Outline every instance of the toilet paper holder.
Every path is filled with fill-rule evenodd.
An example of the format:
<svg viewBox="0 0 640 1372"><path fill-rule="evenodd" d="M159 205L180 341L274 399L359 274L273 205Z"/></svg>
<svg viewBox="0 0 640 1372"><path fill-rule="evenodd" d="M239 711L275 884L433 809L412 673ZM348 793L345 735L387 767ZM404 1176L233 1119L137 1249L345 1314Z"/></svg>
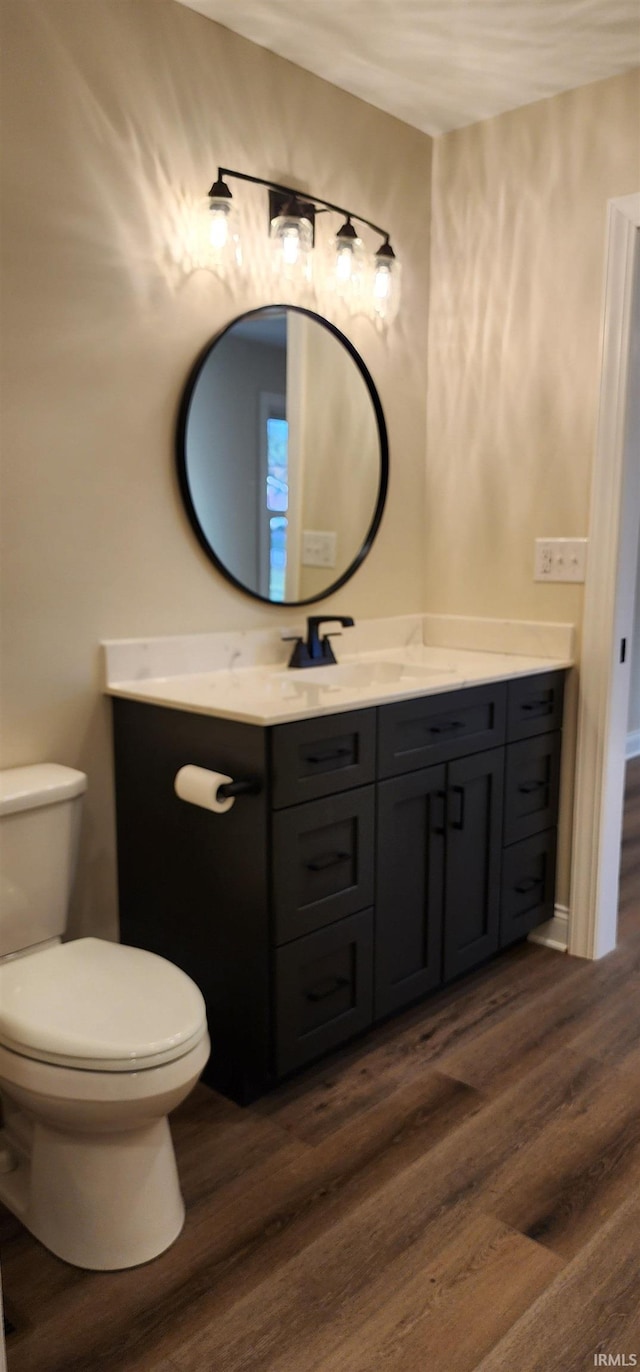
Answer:
<svg viewBox="0 0 640 1372"><path fill-rule="evenodd" d="M217 814L226 814L233 806L238 796L259 793L262 788L261 780L255 777L235 779L229 775L193 764L185 764L177 773L174 780L174 790L179 799Z"/></svg>
<svg viewBox="0 0 640 1372"><path fill-rule="evenodd" d="M254 778L255 779L235 780L221 784L218 788L218 795L224 799L244 794L259 794L261 789L260 779Z"/></svg>

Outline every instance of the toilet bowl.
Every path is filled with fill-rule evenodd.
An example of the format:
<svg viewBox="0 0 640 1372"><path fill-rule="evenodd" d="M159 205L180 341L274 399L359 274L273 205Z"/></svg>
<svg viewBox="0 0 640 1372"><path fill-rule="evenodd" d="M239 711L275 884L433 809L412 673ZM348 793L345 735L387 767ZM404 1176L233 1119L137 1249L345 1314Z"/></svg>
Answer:
<svg viewBox="0 0 640 1372"><path fill-rule="evenodd" d="M4 1124L0 1134L0 1200L56 1255L78 1266L102 1271L143 1264L169 1247L182 1229L184 1210L167 1115L188 1095L206 1063L210 1050L203 997L195 985L178 967L147 951L90 937L63 943L55 937L7 951L3 928L24 930L32 915L42 933L42 913L51 893L30 891L29 874L16 878L20 865L9 861L8 904L0 914L0 1077ZM6 815L19 819L35 805L15 809L16 785L42 797L43 768L26 768L0 774L0 816L4 841ZM55 787L78 786L78 773L55 767ZM66 792L40 803L61 810L70 799ZM2 849L3 861L15 855L15 833ZM38 854L29 849L33 869Z"/></svg>

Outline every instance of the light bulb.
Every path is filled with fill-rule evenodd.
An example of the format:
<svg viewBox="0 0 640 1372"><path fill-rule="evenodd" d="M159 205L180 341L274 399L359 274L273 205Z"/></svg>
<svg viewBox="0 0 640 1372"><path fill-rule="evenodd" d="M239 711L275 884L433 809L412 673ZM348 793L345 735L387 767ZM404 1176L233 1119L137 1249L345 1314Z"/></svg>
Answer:
<svg viewBox="0 0 640 1372"><path fill-rule="evenodd" d="M387 238L375 255L374 262L372 295L374 313L382 322L391 323L395 317L399 308L401 267Z"/></svg>
<svg viewBox="0 0 640 1372"><path fill-rule="evenodd" d="M210 243L214 250L221 251L226 247L229 236L229 223L230 207L228 203L219 204L212 200L210 204L209 237Z"/></svg>
<svg viewBox="0 0 640 1372"><path fill-rule="evenodd" d="M313 244L313 231L311 221L303 214L296 212L296 205L286 206L285 212L271 220L270 237L272 257L272 267L275 274L294 284L310 280Z"/></svg>
<svg viewBox="0 0 640 1372"><path fill-rule="evenodd" d="M386 264L381 264L376 266L374 278L374 295L376 299L382 301L388 298L391 287L391 278L389 268Z"/></svg>
<svg viewBox="0 0 640 1372"><path fill-rule="evenodd" d="M336 263L335 272L337 280L342 283L346 283L352 278L353 260L353 253L350 245L341 245L338 249L336 256Z"/></svg>
<svg viewBox="0 0 640 1372"><path fill-rule="evenodd" d="M294 266L297 262L300 251L300 235L298 227L288 226L281 235L282 251L282 255L284 263L289 266Z"/></svg>
<svg viewBox="0 0 640 1372"><path fill-rule="evenodd" d="M338 295L349 304L357 303L362 287L364 263L365 259L363 246L349 217L330 243L331 263L329 271L329 282Z"/></svg>
<svg viewBox="0 0 640 1372"><path fill-rule="evenodd" d="M207 233L208 245L208 265L225 275L242 264L241 244L237 228L238 217L229 188L220 177L214 184L209 192Z"/></svg>

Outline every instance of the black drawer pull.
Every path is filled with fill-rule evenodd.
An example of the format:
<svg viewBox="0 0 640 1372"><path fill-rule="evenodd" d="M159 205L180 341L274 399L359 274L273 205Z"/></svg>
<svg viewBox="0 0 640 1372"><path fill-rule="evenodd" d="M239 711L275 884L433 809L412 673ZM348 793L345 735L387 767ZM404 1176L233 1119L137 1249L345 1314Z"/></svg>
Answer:
<svg viewBox="0 0 640 1372"><path fill-rule="evenodd" d="M309 871L316 872L322 871L338 865L352 856L349 852L337 851L339 852L330 853L306 863L306 866Z"/></svg>
<svg viewBox="0 0 640 1372"><path fill-rule="evenodd" d="M532 712L537 710L548 709L550 708L552 703L550 699L544 698L522 703L521 710L528 712Z"/></svg>
<svg viewBox="0 0 640 1372"><path fill-rule="evenodd" d="M306 761L312 764L317 764L337 760L343 757L352 755L352 749L349 747L342 747L332 751L321 754L306 755Z"/></svg>
<svg viewBox="0 0 640 1372"><path fill-rule="evenodd" d="M318 984L315 988L306 992L306 998L310 1001L316 1003L333 995L338 991L350 985L349 978L336 976Z"/></svg>
<svg viewBox="0 0 640 1372"><path fill-rule="evenodd" d="M439 725L432 725L428 726L428 731L432 734L446 734L455 732L466 727L464 721L452 721Z"/></svg>
<svg viewBox="0 0 640 1372"><path fill-rule="evenodd" d="M514 886L515 893L524 894L533 891L534 889L543 885L543 879L540 877L527 879Z"/></svg>
<svg viewBox="0 0 640 1372"><path fill-rule="evenodd" d="M546 780L533 780L531 781L522 783L518 788L518 791L523 794L530 794L546 787L547 783Z"/></svg>

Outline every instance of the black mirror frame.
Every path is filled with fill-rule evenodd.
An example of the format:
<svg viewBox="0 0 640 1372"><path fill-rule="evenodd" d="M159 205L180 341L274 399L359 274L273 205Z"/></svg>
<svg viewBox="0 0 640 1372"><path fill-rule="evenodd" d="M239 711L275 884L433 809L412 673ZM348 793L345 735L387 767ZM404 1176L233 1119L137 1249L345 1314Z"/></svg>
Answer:
<svg viewBox="0 0 640 1372"><path fill-rule="evenodd" d="M180 404L176 432L176 453L178 481L182 499L189 521L201 547L218 571L234 586L252 598L276 608L289 608L311 604L324 600L351 579L370 551L380 525L386 501L389 477L389 456L387 430L381 403L373 380L362 358L350 340L333 324L317 313L306 308L289 304L277 304L250 310L236 317L208 342L198 356L189 374ZM202 370L212 351L227 333L239 322L258 316L263 317L275 314L283 310L292 311L314 320L330 331L345 348L357 366L366 384L376 417L380 446L380 478L378 498L372 520L359 552L341 576L320 594L296 601L273 601L246 586L222 563L203 531L191 498L187 476L186 433L192 396Z"/></svg>

